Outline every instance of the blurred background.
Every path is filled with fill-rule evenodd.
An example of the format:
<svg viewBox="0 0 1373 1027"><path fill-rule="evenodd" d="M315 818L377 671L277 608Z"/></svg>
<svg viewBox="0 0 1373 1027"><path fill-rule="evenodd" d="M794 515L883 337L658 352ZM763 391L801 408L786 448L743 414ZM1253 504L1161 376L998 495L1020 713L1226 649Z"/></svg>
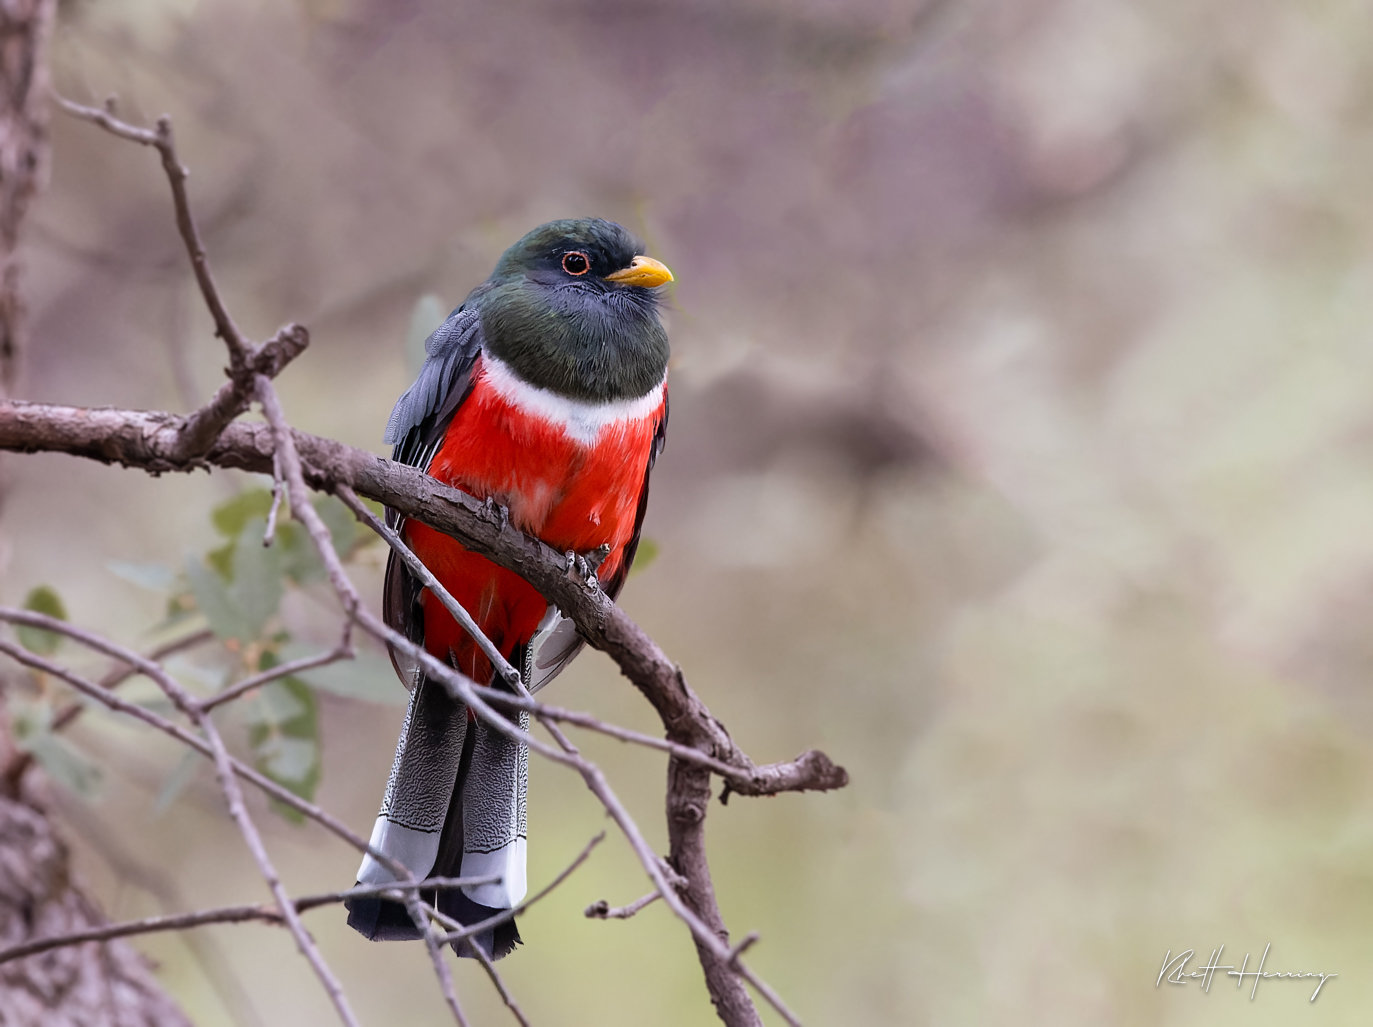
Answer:
<svg viewBox="0 0 1373 1027"><path fill-rule="evenodd" d="M501 4L420 0L69 0L53 43L57 87L82 102L117 93L131 119L172 113L214 266L240 325L260 339L290 319L309 325L313 346L279 381L293 423L378 452L390 404L409 382L405 340L412 318L457 304L515 238L551 217L599 215L625 223L671 268L672 421L645 528L660 552L621 598L759 763L821 747L852 774L846 791L715 805L707 829L722 910L736 937L761 932L751 963L813 1024L1356 1024L1373 1002L1373 634L1373 202L1373 25L1365 2L1256 0L514 0ZM58 116L52 182L27 228L33 341L23 393L38 401L188 410L218 385L223 356L191 282L154 155ZM76 621L137 641L162 614L162 599L110 573L111 560L174 564L215 544L208 510L253 480L226 474L150 478L61 457L12 458L2 599L56 583ZM155 801L181 754L136 731L90 716L72 736L106 767L97 800L54 791L83 874L115 918L266 897L207 774L164 812ZM694 1025L714 1022L688 934L657 904L627 923L584 920L588 902L626 903L646 890L641 872L613 834L583 871L520 922L526 945L501 968L535 1024ZM168 988L203 1027L330 1022L325 997L285 933L249 924L143 941ZM308 920L367 1024L450 1022L420 951L364 943L334 910ZM322 803L364 832L376 814L403 710L400 686L389 704L324 697ZM604 824L578 779L535 762L530 809L530 883L546 881ZM1230 981L1155 988L1166 950L1257 956L1272 942L1268 970L1337 973L1312 1007L1310 981L1264 981L1253 1002ZM294 892L351 884L357 856L318 829L288 824L255 806ZM556 684L549 699L649 731L655 718L606 658L589 651ZM661 758L586 738L652 840L664 850ZM456 979L475 1023L509 1016L466 961ZM327 601L287 599L299 631L328 637ZM377 604L379 554L355 575Z"/></svg>

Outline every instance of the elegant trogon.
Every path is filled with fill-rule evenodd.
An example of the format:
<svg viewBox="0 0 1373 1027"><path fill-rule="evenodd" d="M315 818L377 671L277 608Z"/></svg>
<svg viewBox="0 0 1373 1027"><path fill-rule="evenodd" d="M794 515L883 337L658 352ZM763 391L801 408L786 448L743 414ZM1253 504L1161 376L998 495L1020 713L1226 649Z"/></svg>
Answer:
<svg viewBox="0 0 1373 1027"><path fill-rule="evenodd" d="M397 461L419 467L446 484L507 507L511 523L563 552L610 548L598 571L601 587L615 598L634 558L646 507L650 471L663 445L667 414L668 339L658 315L657 287L673 279L667 267L643 254L643 245L624 229L603 219L558 220L535 229L504 253L493 271L428 339L419 377L396 404L384 435ZM527 750L480 722L402 654L392 651L393 664L412 696L371 844L419 877L499 876L499 880L427 897L442 911L469 925L512 907L525 896ZM582 647L575 628L527 582L439 532L388 511L388 520L534 691L558 673ZM489 661L447 611L392 553L387 566L382 606L387 623L480 684L502 684ZM349 924L373 940L420 937L403 904L367 897L349 901ZM520 941L513 919L474 937L489 956L500 958ZM381 885L395 878L381 863L366 855L358 882Z"/></svg>

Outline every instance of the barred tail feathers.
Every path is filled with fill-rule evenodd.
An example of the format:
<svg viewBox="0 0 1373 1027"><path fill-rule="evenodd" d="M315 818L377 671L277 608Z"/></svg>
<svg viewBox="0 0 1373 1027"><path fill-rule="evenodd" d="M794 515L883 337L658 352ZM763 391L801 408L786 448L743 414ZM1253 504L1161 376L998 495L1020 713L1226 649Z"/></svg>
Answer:
<svg viewBox="0 0 1373 1027"><path fill-rule="evenodd" d="M452 700L438 684L422 678L413 692L380 813L372 831L371 845L417 876L500 876L500 880L424 897L466 925L479 922L517 904L525 895L526 812L528 749L470 718L465 706ZM370 940L412 939L422 936L402 903L371 897L349 900L349 924ZM512 919L473 938L494 959L508 953L520 939ZM358 872L359 884L385 884L397 878L384 864L367 854ZM520 720L527 727L527 713Z"/></svg>

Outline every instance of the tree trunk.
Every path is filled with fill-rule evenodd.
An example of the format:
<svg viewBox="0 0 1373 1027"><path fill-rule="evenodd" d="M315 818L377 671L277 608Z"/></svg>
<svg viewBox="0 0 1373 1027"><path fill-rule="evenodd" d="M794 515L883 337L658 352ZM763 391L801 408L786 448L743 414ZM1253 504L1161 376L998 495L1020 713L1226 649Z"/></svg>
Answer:
<svg viewBox="0 0 1373 1027"><path fill-rule="evenodd" d="M0 4L0 399L11 394L19 375L24 348L24 310L20 294L17 250L22 222L30 202L45 179L49 154L47 44L56 12L56 0L3 0Z"/></svg>
<svg viewBox="0 0 1373 1027"><path fill-rule="evenodd" d="M56 12L56 0L0 0L0 400L12 395L19 380L26 341L18 248L23 217L45 179L49 155L47 45ZM0 965L0 1027L189 1027L189 1021L159 987L146 960L127 944L118 941L65 948ZM23 801L23 780L0 781L0 949L37 937L80 930L106 922L100 910L73 883L68 852L42 810ZM15 755L9 742L0 680L0 767L11 765ZM9 484L0 472L0 507Z"/></svg>
<svg viewBox="0 0 1373 1027"><path fill-rule="evenodd" d="M119 941L67 947L0 965L0 1027L189 1027L189 1021L161 990L145 959L127 944ZM9 947L31 938L78 931L106 922L98 909L74 885L70 877L68 853L42 812L15 800L0 797L0 947Z"/></svg>

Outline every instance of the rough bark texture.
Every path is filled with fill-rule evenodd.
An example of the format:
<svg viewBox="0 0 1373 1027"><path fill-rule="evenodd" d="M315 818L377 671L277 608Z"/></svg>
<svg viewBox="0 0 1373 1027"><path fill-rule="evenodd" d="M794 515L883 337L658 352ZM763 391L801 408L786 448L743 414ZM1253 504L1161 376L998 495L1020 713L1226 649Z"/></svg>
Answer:
<svg viewBox="0 0 1373 1027"><path fill-rule="evenodd" d="M667 813L670 850L669 861L686 882L679 893L690 909L728 946L730 939L717 903L707 859L704 832L705 820L711 797L710 770L674 759L668 766ZM762 1022L741 978L716 954L697 941L696 947L712 1002L721 1020L732 1027L761 1027Z"/></svg>
<svg viewBox="0 0 1373 1027"><path fill-rule="evenodd" d="M818 751L809 751L788 762L758 766L743 752L690 688L679 667L578 568L540 541L513 528L501 510L442 484L418 470L330 440L295 431L290 434L301 462L303 478L312 487L329 493L341 484L446 533L531 582L578 624L579 631L593 647L606 652L656 709L671 741L693 747L736 770L724 775L730 792L746 795L839 788L848 783L847 773ZM184 472L216 466L271 473L274 442L269 424L232 422L205 455L185 459L178 445L186 420L163 412L84 408L0 401L0 450L61 452L156 473ZM686 880L682 899L716 937L725 937L705 855L704 820L710 797L709 770L673 758L669 779L668 813L672 863ZM759 1022L747 992L725 957L696 941L716 1009L730 1027L753 1027Z"/></svg>
<svg viewBox="0 0 1373 1027"><path fill-rule="evenodd" d="M24 347L24 311L19 288L20 269L17 250L23 218L46 173L48 152L48 84L46 64L46 45L55 14L56 0L0 0L0 396L10 395L18 376Z"/></svg>
<svg viewBox="0 0 1373 1027"><path fill-rule="evenodd" d="M340 483L443 532L525 578L574 620L591 646L608 654L656 709L670 739L698 748L741 771L729 780L729 791L741 795L770 795L785 791L827 790L846 786L848 775L819 751L811 750L789 762L755 766L690 688L681 670L643 630L578 570L545 544L511 526L502 512L413 468L331 440L293 430L292 435L309 486L330 493ZM271 474L274 443L269 425L238 421L229 425L204 457L180 458L177 451L184 420L168 413L99 408L85 408L11 401L0 405L0 450L62 452L159 474L221 466Z"/></svg>
<svg viewBox="0 0 1373 1027"><path fill-rule="evenodd" d="M64 948L0 966L0 1027L188 1027L189 1022L161 991L145 960L125 943L117 941ZM102 916L71 881L68 854L43 813L20 802L0 796L0 947L16 944L28 938L77 931L105 922Z"/></svg>

